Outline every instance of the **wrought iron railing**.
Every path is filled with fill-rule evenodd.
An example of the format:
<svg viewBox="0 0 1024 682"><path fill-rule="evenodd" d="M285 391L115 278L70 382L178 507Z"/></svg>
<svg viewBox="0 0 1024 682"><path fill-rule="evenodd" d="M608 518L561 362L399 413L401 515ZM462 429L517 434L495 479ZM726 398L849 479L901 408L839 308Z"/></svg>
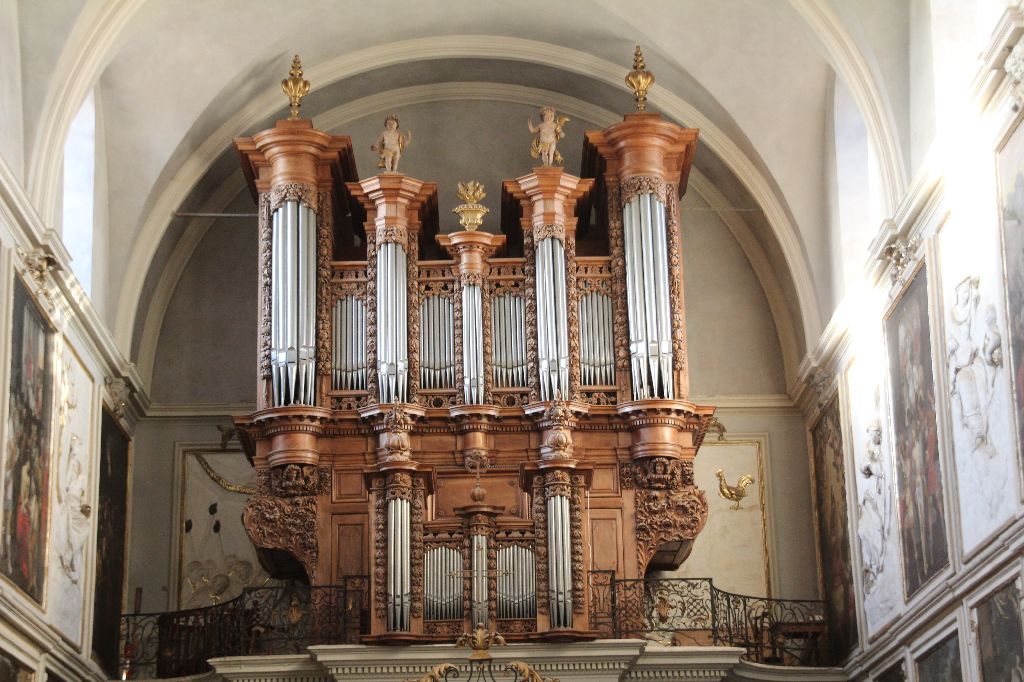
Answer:
<svg viewBox="0 0 1024 682"><path fill-rule="evenodd" d="M363 576L346 577L342 585L311 587L302 584L247 589L234 600L203 608L175 612L123 615L121 621L122 679L147 679L177 677L202 673L210 670L206 660L217 657L268 654L297 653L314 644L359 643L360 635L369 633L368 577Z"/></svg>
<svg viewBox="0 0 1024 682"><path fill-rule="evenodd" d="M740 595L718 589L710 579L667 578L617 579L612 571L591 571L589 578L591 605L591 628L610 638L643 637L674 644L734 646L746 649L745 659L757 662L788 666L827 665L832 661L828 651L828 628L824 602L808 600L784 600Z"/></svg>

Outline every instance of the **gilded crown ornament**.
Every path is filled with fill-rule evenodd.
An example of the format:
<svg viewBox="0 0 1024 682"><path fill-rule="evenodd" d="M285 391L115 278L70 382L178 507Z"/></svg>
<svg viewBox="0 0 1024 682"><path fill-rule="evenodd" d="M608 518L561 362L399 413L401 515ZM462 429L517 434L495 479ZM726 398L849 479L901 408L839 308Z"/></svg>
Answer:
<svg viewBox="0 0 1024 682"><path fill-rule="evenodd" d="M282 80L281 84L282 90L289 99L291 109L289 119L294 120L299 118L299 114L302 98L307 95L310 89L310 82L304 79L300 56L296 54L293 59L291 68L289 72L289 78Z"/></svg>
<svg viewBox="0 0 1024 682"><path fill-rule="evenodd" d="M465 183L459 182L457 194L464 202L453 209L454 213L458 214L462 227L469 231L475 231L482 224L484 215L490 210L478 202L487 196L481 183L474 181Z"/></svg>
<svg viewBox="0 0 1024 682"><path fill-rule="evenodd" d="M655 79L653 73L646 68L642 52L640 45L637 45L634 56L633 70L629 72L625 78L625 82L633 91L638 111L644 111L646 106L647 93Z"/></svg>

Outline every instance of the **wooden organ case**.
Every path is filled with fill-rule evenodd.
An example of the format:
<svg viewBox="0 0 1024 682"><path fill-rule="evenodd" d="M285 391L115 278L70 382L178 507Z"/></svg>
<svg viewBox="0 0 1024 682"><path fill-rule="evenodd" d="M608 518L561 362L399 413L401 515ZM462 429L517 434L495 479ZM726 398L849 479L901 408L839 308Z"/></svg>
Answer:
<svg viewBox="0 0 1024 682"><path fill-rule="evenodd" d="M480 624L515 638L591 639L588 573L608 569L621 578L642 578L648 570L679 567L708 518L706 495L693 484L693 461L715 408L689 402L679 210L698 133L641 111L608 128L585 134L581 179L551 165L503 183L501 234L464 230L439 234L436 185L393 172L357 180L350 139L317 131L307 119L282 120L272 129L235 142L260 211L258 410L236 422L258 474L259 488L246 507L243 523L272 573L327 586L365 575L369 620L363 642L447 640Z"/></svg>

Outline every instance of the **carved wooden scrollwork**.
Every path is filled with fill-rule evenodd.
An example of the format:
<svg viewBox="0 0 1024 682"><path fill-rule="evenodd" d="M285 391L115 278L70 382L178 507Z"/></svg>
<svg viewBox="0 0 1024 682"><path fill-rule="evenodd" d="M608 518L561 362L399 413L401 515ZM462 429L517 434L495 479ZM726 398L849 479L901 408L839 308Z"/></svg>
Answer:
<svg viewBox="0 0 1024 682"><path fill-rule="evenodd" d="M566 286L567 300L567 325L569 360L569 394L572 400L583 400L580 393L581 377L580 338L579 325L579 291L577 286L576 261L576 240L574 236L568 236L564 239L565 253L565 264L567 280Z"/></svg>
<svg viewBox="0 0 1024 682"><path fill-rule="evenodd" d="M317 336L317 374L324 376L330 376L332 368L331 305L331 273L330 262L333 254L332 241L333 218L329 193L321 192L318 196L318 202L322 208L317 217L317 318L316 322Z"/></svg>
<svg viewBox="0 0 1024 682"><path fill-rule="evenodd" d="M407 310L408 324L407 328L408 336L408 401L416 404L420 387L420 344L421 308L418 261L419 255L419 244L414 235L409 241L407 252Z"/></svg>
<svg viewBox="0 0 1024 682"><path fill-rule="evenodd" d="M540 389L538 370L537 311L536 306L536 263L535 244L530 227L526 225L524 231L524 300L526 323L526 338L527 372L529 392L529 402L539 401Z"/></svg>
<svg viewBox="0 0 1024 682"><path fill-rule="evenodd" d="M368 396L367 400L368 404L377 404L379 396L377 370L377 288L376 279L377 265L376 238L373 231L368 230L366 243L367 251L367 261L365 295L365 327L366 339L365 345L366 361L366 383Z"/></svg>
<svg viewBox="0 0 1024 682"><path fill-rule="evenodd" d="M708 515L708 505L704 492L695 486L687 486L675 490L667 489L637 489L636 494L636 533L638 561L640 573L644 572L650 560L659 547L668 542L677 541L693 541L705 525Z"/></svg>
<svg viewBox="0 0 1024 682"><path fill-rule="evenodd" d="M682 288L682 271L681 236L679 220L679 201L675 184L668 184L668 200L666 206L666 237L668 250L669 277L671 308L673 363L677 371L685 371L687 362L686 351L685 304Z"/></svg>
<svg viewBox="0 0 1024 682"><path fill-rule="evenodd" d="M621 201L622 205L626 205L636 197L643 194L654 194L661 203L666 203L667 191L667 186L664 180L658 177L650 176L637 176L623 180L620 184Z"/></svg>
<svg viewBox="0 0 1024 682"><path fill-rule="evenodd" d="M288 201L297 201L306 205L315 212L319 212L321 205L319 201L319 194L315 186L302 183L282 183L272 187L268 193L270 212L276 211L282 204Z"/></svg>
<svg viewBox="0 0 1024 682"><path fill-rule="evenodd" d="M413 483L411 498L410 558L411 588L411 613L413 617L423 617L424 565L424 527L425 489L423 480L417 478Z"/></svg>
<svg viewBox="0 0 1024 682"><path fill-rule="evenodd" d="M538 244L545 239L550 237L562 241L565 239L565 228L564 224L554 223L533 224L531 231L535 245Z"/></svg>
<svg viewBox="0 0 1024 682"><path fill-rule="evenodd" d="M258 216L260 241L259 248L260 291L259 340L260 344L259 373L261 378L268 380L272 377L270 354L271 350L272 262L272 228L270 202L270 196L266 193L262 193L259 198Z"/></svg>
<svg viewBox="0 0 1024 682"><path fill-rule="evenodd" d="M538 613L546 614L550 611L546 597L548 592L548 553L547 530L546 499L544 491L544 475L536 475L533 480L532 493L532 517L534 522L536 579L537 609Z"/></svg>
<svg viewBox="0 0 1024 682"><path fill-rule="evenodd" d="M583 522L583 502L582 495L585 484L585 477L579 473L571 475L572 493L570 500L570 510L571 526L570 530L571 548L571 557L573 592L573 608L575 613L583 613L585 601L584 584Z"/></svg>
<svg viewBox="0 0 1024 682"><path fill-rule="evenodd" d="M249 498L243 513L243 523L251 541L257 548L289 551L300 561L311 581L315 580L318 555L317 528L317 498L310 496L287 498L258 494Z"/></svg>
<svg viewBox="0 0 1024 682"><path fill-rule="evenodd" d="M374 580L374 600L376 616L382 618L386 617L387 601L386 595L387 567L386 561L387 553L387 529L385 490L385 482L383 478L374 478L371 488L374 502L374 564L373 568Z"/></svg>
<svg viewBox="0 0 1024 682"><path fill-rule="evenodd" d="M694 485L693 462L664 457L654 457L634 462L627 462L620 464L620 486L624 489L675 489L681 487Z"/></svg>

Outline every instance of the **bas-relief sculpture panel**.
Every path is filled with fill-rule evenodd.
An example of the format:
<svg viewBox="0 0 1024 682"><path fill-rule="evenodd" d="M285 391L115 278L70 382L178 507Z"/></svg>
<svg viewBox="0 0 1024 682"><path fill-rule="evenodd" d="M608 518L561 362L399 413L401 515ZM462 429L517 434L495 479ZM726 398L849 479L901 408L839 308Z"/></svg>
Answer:
<svg viewBox="0 0 1024 682"><path fill-rule="evenodd" d="M886 345L889 366L894 450L897 474L896 481L905 591L908 598L948 564L948 559L941 465L939 455L928 304L928 272L922 266L892 311L885 325Z"/></svg>
<svg viewBox="0 0 1024 682"><path fill-rule="evenodd" d="M11 364L6 441L3 456L3 526L0 535L0 572L34 600L42 605L45 585L46 537L49 507L51 430L53 393L53 334L45 317L19 278L15 277L13 289Z"/></svg>
<svg viewBox="0 0 1024 682"><path fill-rule="evenodd" d="M92 438L94 380L66 342L58 363L57 383L56 452L54 461L49 552L48 592L60 598L50 599L46 616L76 647L81 645L84 596L89 574L86 570L86 548L90 533L93 510L89 501L90 480L90 450Z"/></svg>
<svg viewBox="0 0 1024 682"><path fill-rule="evenodd" d="M895 474L890 438L885 417L887 413L882 377L884 370L879 357L875 362L872 355L852 361L846 372L850 402L851 434L855 471L857 503L854 511L862 569L859 578L862 588L868 635L873 635L894 619L902 609L903 599L896 511ZM880 351L882 339L878 337L872 340Z"/></svg>
<svg viewBox="0 0 1024 682"><path fill-rule="evenodd" d="M853 582L843 443L838 394L825 406L811 431L813 486L823 586L830 626L830 643L833 656L840 661L857 643L856 603Z"/></svg>
<svg viewBox="0 0 1024 682"><path fill-rule="evenodd" d="M982 675L982 682L1024 681L1024 633L1022 633L1022 623L1020 595L1016 583L1009 583L976 606L975 614L979 659Z"/></svg>
<svg viewBox="0 0 1024 682"><path fill-rule="evenodd" d="M955 632L916 660L917 679L921 682L963 682L958 634Z"/></svg>
<svg viewBox="0 0 1024 682"><path fill-rule="evenodd" d="M770 595L764 519L763 472L760 441L717 441L711 437L703 443L699 456L694 461L694 476L696 484L708 493L709 517L704 530L694 542L692 551L675 575L688 578L713 578L716 587L734 593L759 596ZM741 500L739 509L733 509L734 503L718 495L719 483L715 472L723 469L726 481L734 485L742 475L752 475L756 481L746 488L747 495Z"/></svg>
<svg viewBox="0 0 1024 682"><path fill-rule="evenodd" d="M998 155L998 177L1001 200L1001 230L1004 264L1008 328L1009 334L1005 340L1008 352L1004 354L1015 401L1016 435L1019 450L1018 456L1024 459L1024 378L1024 130L1024 126L1019 126Z"/></svg>
<svg viewBox="0 0 1024 682"><path fill-rule="evenodd" d="M995 225L973 224L946 224L940 235L940 265L942 270L945 388L949 401L951 439L956 472L963 549L968 554L976 549L1015 513L1019 502L1017 459L1010 379L1004 356L1005 318L1002 308L1003 295L1002 270Z"/></svg>
<svg viewBox="0 0 1024 682"><path fill-rule="evenodd" d="M244 588L266 585L270 579L260 565L254 548L241 522L242 513L249 496L256 486L256 472L241 452L184 451L183 455L180 509L179 577L178 608L189 609L212 605L238 596Z"/></svg>

